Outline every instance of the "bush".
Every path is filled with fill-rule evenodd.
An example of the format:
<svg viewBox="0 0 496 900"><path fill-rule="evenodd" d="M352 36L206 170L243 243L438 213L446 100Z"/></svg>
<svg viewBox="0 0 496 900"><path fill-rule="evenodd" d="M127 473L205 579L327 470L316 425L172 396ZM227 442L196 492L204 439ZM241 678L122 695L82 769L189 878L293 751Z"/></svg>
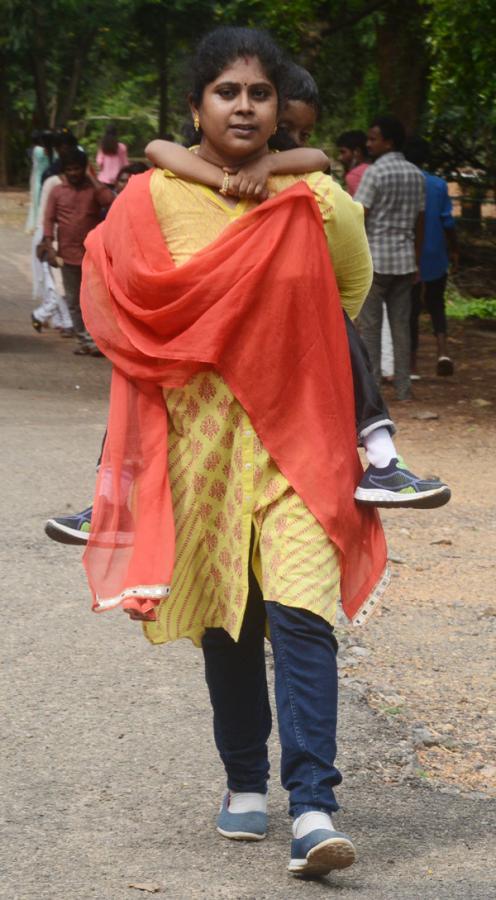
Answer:
<svg viewBox="0 0 496 900"><path fill-rule="evenodd" d="M463 297L454 290L450 289L447 294L446 315L455 319L462 320L471 318L480 319L496 319L496 298L469 298Z"/></svg>

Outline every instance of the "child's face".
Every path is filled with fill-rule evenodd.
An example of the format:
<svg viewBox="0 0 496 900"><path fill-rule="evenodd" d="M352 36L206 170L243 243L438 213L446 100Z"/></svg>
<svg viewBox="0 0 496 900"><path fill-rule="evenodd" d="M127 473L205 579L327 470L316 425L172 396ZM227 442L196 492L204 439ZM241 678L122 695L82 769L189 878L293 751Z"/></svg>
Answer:
<svg viewBox="0 0 496 900"><path fill-rule="evenodd" d="M281 112L278 125L286 130L289 135L299 148L306 146L315 126L317 116L315 108L311 105L299 100L287 100L284 105Z"/></svg>

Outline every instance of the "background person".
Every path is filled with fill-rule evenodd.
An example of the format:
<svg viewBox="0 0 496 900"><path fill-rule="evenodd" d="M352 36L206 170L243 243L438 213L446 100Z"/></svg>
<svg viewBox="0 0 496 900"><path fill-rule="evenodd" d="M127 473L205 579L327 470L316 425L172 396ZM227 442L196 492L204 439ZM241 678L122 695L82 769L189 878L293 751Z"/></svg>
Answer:
<svg viewBox="0 0 496 900"><path fill-rule="evenodd" d="M118 140L117 130L114 125L108 125L103 136L96 156L96 160L98 172L98 180L111 188L115 183L119 172L125 167L129 165L129 162L126 145Z"/></svg>
<svg viewBox="0 0 496 900"><path fill-rule="evenodd" d="M30 181L30 200L27 219L25 229L28 234L33 233L37 222L43 175L50 166L52 162L54 154L53 136L51 132L47 130L45 131L35 131L32 135L32 147L30 153L31 164Z"/></svg>
<svg viewBox="0 0 496 900"><path fill-rule="evenodd" d="M119 194L127 185L132 175L141 174L147 171L149 167L145 163L135 162L125 166L119 171L114 184L114 190L116 194Z"/></svg>
<svg viewBox="0 0 496 900"><path fill-rule="evenodd" d="M384 303L386 306L392 335L394 354L394 383L398 401L411 400L410 373L410 333L411 289L422 247L425 200L425 186L423 177L416 167L406 161L402 151L405 141L405 131L400 121L392 116L380 116L371 123L367 140L367 149L374 162L364 174L354 198L364 206L367 233L374 266L374 274L372 286L359 317L359 327L371 360L374 376L378 385L381 381L381 335Z"/></svg>
<svg viewBox="0 0 496 900"><path fill-rule="evenodd" d="M56 269L47 262L47 247L43 240L44 216L48 199L53 189L62 182L62 177L58 175L52 175L43 182L35 231L33 238L33 273L35 298L41 300L40 305L35 308L31 315L31 321L34 328L38 333L45 327L59 328L63 337L74 337L75 333L66 300L60 288L56 282Z"/></svg>
<svg viewBox="0 0 496 900"><path fill-rule="evenodd" d="M346 187L351 196L355 195L361 180L364 174L370 165L370 161L367 150L367 136L365 132L360 130L351 130L342 133L337 139L338 159L343 166L345 174L345 179Z"/></svg>
<svg viewBox="0 0 496 900"><path fill-rule="evenodd" d="M438 376L451 376L454 371L454 364L447 352L447 320L445 310L445 292L450 261L453 271L457 270L459 261L458 244L454 219L452 213L452 203L448 193L448 186L445 180L422 169L429 159L429 143L418 137L409 140L405 147L405 158L421 169L425 180L426 194L424 237L421 253L419 270L420 280L412 287L411 338L411 370L418 378L417 365L418 337L419 333L419 318L423 301L430 316L434 335L437 343L437 359L436 372Z"/></svg>
<svg viewBox="0 0 496 900"><path fill-rule="evenodd" d="M79 343L75 353L97 355L98 351L85 329L80 308L81 269L84 252L84 242L88 234L101 220L101 211L108 208L114 200L114 195L111 190L98 182L89 169L87 157L83 151L76 148L64 154L61 160L65 182L54 187L47 200L43 226L44 240L47 250L47 261L54 266L58 266L57 257L63 260L62 275L65 294ZM56 235L58 248L56 252L53 244Z"/></svg>
<svg viewBox="0 0 496 900"><path fill-rule="evenodd" d="M78 147L77 139L73 133L68 129L64 128L53 132L52 140L53 144L53 156L49 165L44 171L42 177L42 185L50 177L54 175L60 175L62 171L63 159L67 154ZM81 151L84 148L80 147Z"/></svg>

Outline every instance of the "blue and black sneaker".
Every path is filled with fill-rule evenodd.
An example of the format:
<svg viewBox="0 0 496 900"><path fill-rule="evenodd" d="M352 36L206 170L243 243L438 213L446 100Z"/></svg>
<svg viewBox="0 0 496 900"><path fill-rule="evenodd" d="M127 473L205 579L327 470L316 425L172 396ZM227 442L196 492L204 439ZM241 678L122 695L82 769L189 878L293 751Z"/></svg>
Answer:
<svg viewBox="0 0 496 900"><path fill-rule="evenodd" d="M85 545L88 541L91 529L91 525L92 507L90 507L77 514L61 517L55 517L48 520L45 526L45 531L48 537L55 541L66 544L79 545Z"/></svg>
<svg viewBox="0 0 496 900"><path fill-rule="evenodd" d="M447 503L452 495L448 486L437 478L425 479L420 478L407 469L402 459L394 457L387 467L379 468L369 465L364 474L354 494L355 499L359 502L383 508L395 507L428 509L439 507Z"/></svg>

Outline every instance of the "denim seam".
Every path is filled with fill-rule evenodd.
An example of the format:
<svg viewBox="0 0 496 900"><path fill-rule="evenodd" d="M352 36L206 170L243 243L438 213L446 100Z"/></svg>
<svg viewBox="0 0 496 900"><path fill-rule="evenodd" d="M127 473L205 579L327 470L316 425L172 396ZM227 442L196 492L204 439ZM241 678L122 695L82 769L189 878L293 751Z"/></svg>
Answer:
<svg viewBox="0 0 496 900"><path fill-rule="evenodd" d="M279 629L276 621L273 626L271 622L271 628L272 638L278 646L281 657L282 666L284 673L292 715L293 725L298 744L300 748L310 755L303 736L298 725L298 717L296 713L294 702L294 695L291 680L288 674L287 659L283 641L279 634ZM311 759L309 760L312 771L312 795L315 800L317 793L316 789L317 775L317 771L314 763Z"/></svg>

